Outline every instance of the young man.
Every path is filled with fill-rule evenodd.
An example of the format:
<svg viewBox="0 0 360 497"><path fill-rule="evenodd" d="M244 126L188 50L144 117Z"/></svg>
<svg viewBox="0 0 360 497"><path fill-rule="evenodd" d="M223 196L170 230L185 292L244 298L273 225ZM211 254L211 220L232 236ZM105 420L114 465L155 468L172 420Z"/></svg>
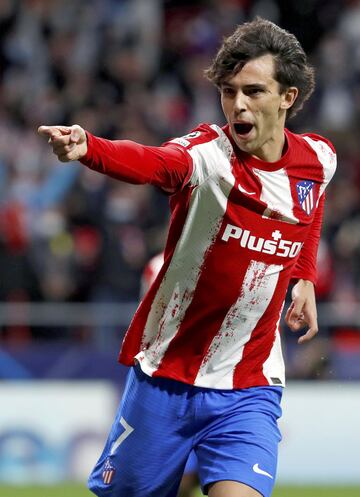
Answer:
<svg viewBox="0 0 360 497"><path fill-rule="evenodd" d="M225 40L206 75L220 90L222 106L227 122L225 127L203 124L184 137L172 140L160 147L149 147L126 141L110 141L95 137L78 126L40 126L39 133L47 137L60 161L78 160L91 168L124 181L154 184L169 193L172 214L162 269L140 305L125 337L119 361L131 367L122 402L104 450L89 480L90 489L99 496L126 497L175 497L188 454L195 450L202 489L211 497L241 497L270 496L274 484L277 462L277 446L280 439L277 420L281 413L280 402L285 377L280 343L279 322L289 281L293 279L292 303L286 314L286 322L296 332L307 324L308 330L299 339L300 343L311 339L318 332L314 291L316 253L321 228L325 189L335 170L335 152L328 140L313 134L297 135L285 129L285 120L300 109L313 90L314 77L302 48L294 36L268 21L258 18L237 28L233 35Z"/></svg>

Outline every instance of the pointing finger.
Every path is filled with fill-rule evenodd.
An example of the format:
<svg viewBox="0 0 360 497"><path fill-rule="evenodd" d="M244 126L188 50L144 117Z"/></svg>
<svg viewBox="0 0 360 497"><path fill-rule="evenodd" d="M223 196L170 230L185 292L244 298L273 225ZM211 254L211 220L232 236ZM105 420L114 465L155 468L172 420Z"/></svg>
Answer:
<svg viewBox="0 0 360 497"><path fill-rule="evenodd" d="M50 140L57 136L61 136L61 132L54 127L48 126L40 126L38 129L38 133L42 136L48 137L49 139Z"/></svg>
<svg viewBox="0 0 360 497"><path fill-rule="evenodd" d="M45 126L43 125L38 128L38 132L41 136L45 136L50 138L50 140L52 140L58 137L60 137L64 135L67 135L71 133L71 129L69 127L59 126Z"/></svg>

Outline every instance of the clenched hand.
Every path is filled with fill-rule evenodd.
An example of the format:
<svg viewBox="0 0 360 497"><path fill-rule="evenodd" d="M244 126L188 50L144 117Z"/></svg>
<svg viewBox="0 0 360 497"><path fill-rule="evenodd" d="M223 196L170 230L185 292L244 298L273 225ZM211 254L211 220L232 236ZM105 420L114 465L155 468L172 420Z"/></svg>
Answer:
<svg viewBox="0 0 360 497"><path fill-rule="evenodd" d="M53 151L60 161L63 162L75 161L80 159L86 155L87 151L87 140L85 130L78 125L73 125L69 127L65 126L41 126L37 129L39 134L48 138L48 142L52 145Z"/></svg>

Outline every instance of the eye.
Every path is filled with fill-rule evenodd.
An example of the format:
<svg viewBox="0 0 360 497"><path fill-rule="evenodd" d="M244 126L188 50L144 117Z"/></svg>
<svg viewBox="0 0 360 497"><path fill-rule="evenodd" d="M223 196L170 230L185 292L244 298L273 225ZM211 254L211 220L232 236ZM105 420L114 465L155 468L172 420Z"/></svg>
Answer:
<svg viewBox="0 0 360 497"><path fill-rule="evenodd" d="M235 95L235 90L233 88L227 87L223 87L222 90L221 89L223 95L227 97L231 97Z"/></svg>
<svg viewBox="0 0 360 497"><path fill-rule="evenodd" d="M246 92L247 95L251 96L255 96L264 92L263 88L257 87L253 87L255 88L248 89Z"/></svg>

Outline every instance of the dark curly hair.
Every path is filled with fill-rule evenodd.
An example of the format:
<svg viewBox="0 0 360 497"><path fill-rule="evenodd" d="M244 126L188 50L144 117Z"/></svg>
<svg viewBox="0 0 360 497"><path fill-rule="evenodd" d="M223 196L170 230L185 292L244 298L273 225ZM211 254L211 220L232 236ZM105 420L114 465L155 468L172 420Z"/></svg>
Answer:
<svg viewBox="0 0 360 497"><path fill-rule="evenodd" d="M266 54L274 55L275 71L274 78L280 84L280 94L293 85L298 89L298 96L291 108L287 110L287 117L292 117L302 108L304 103L310 96L314 90L315 85L314 70L308 63L306 54L295 36L270 21L258 17L251 21L238 26L234 33L225 39L211 65L205 72L205 76L219 88L227 80L238 72L248 61Z"/></svg>

